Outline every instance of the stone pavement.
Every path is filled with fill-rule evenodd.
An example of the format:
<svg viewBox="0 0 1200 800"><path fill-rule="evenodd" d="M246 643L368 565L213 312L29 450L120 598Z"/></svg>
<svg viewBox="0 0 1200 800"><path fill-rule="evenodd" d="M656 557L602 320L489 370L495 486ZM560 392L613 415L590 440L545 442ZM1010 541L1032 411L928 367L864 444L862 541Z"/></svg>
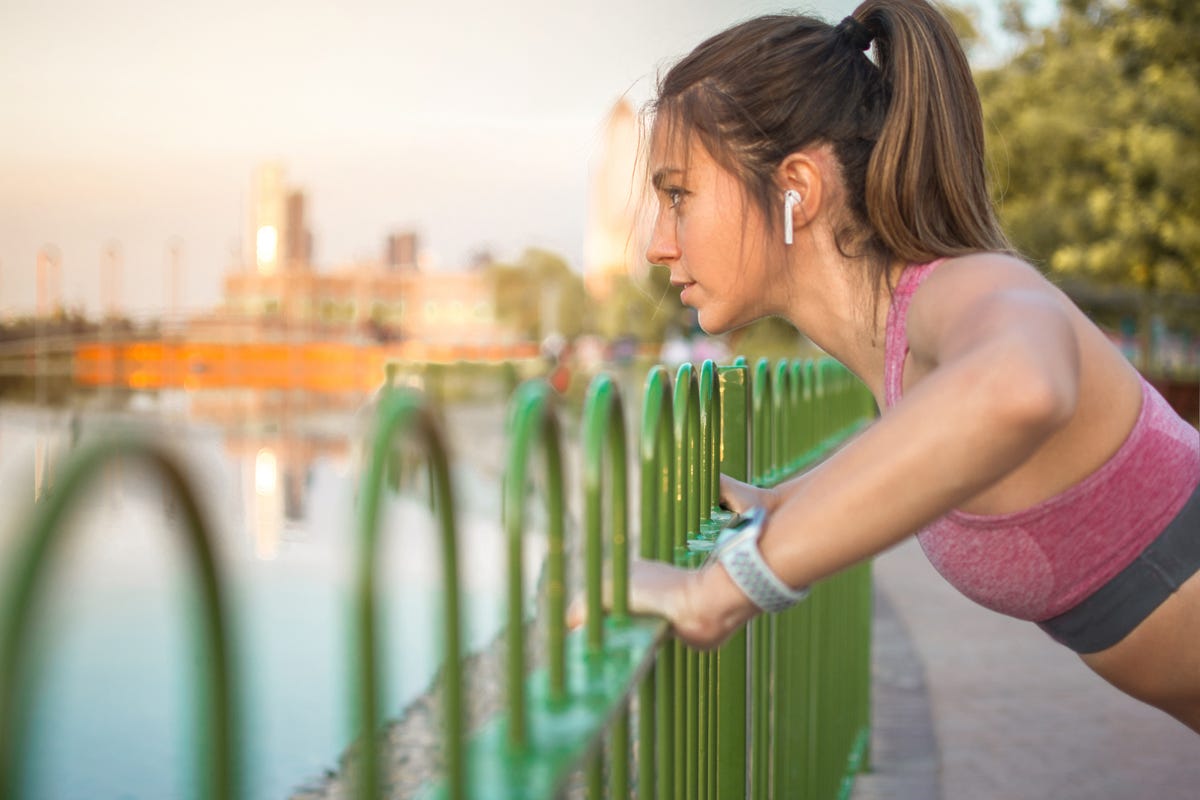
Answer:
<svg viewBox="0 0 1200 800"><path fill-rule="evenodd" d="M873 772L857 780L853 800L929 800L1023 800L1030 797L1064 800L1200 799L1200 738L1175 720L1118 692L1089 670L1074 654L1053 642L1035 626L988 611L963 597L934 571L913 539L876 560L877 609L875 627Z"/></svg>

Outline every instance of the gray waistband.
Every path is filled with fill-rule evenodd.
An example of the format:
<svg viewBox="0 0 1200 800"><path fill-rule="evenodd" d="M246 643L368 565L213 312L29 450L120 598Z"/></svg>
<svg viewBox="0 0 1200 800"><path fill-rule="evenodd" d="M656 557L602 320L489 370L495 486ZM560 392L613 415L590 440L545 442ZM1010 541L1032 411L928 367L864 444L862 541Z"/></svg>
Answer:
<svg viewBox="0 0 1200 800"><path fill-rule="evenodd" d="M1200 568L1200 486L1196 487L1182 509L1166 528L1124 569L1076 606L1061 614L1038 623L1053 638L1079 653L1094 653L1108 648L1122 640Z"/></svg>

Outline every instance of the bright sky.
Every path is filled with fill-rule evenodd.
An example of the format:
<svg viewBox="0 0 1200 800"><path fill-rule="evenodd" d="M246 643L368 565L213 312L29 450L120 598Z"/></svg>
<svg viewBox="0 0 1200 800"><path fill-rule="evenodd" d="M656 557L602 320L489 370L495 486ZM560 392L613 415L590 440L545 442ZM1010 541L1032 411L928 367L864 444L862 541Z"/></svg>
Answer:
<svg viewBox="0 0 1200 800"><path fill-rule="evenodd" d="M122 308L142 315L168 306L167 251L173 236L183 240L184 307L197 310L215 305L239 244L251 172L264 159L285 163L290 183L307 192L318 269L381 253L388 232L413 227L440 268L455 269L481 248L511 258L529 245L554 249L578 267L581 258L588 169L607 110L625 92L638 104L647 97L655 74L709 35L740 19L783 7L763 0L611 0L596 2L462 0L440 4L385 0L208 0L202 3L153 0L5 0L0 5L0 316L31 311L35 305L34 267L38 248L50 243L61 252L65 305L99 310L102 254L109 243L119 242L123 264L118 291ZM807 6L829 20L840 19L857 4L846 0L812 0Z"/></svg>

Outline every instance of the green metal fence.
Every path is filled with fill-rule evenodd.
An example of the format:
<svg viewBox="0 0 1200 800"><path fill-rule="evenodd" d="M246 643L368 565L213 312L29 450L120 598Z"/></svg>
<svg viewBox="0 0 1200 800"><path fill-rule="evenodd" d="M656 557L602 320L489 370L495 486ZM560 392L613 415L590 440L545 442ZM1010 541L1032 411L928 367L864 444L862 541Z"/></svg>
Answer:
<svg viewBox="0 0 1200 800"><path fill-rule="evenodd" d="M422 397L399 389L382 392L358 498L351 705L358 734L350 776L356 797L372 800L382 795L380 675L397 668L381 661L377 580L380 497L396 476L398 439L416 439L427 458L442 545L445 674L443 710L444 777L420 792L426 798L544 798L559 795L580 768L588 797L727 798L846 798L855 774L865 765L869 718L870 565L855 567L816 585L806 602L782 614L760 617L714 652L697 652L669 638L664 621L629 614L627 574L632 537L641 557L700 568L730 515L718 506L719 473L769 487L813 465L862 427L874 415L870 394L833 360L747 364L741 360L729 367L682 365L674 376L657 366L646 377L637 436L638 524L631 535L627 417L617 385L603 374L588 387L581 428L586 626L566 631L566 538L562 435L553 392L541 381L525 382L513 393L508 416L509 449L503 487L503 529L509 545L506 708L468 737L464 722L456 522L445 447L434 413ZM205 655L196 717L202 733L195 774L200 797L239 798L237 679L228 642L229 622L207 526L180 467L166 451L138 438L96 443L76 454L53 490L35 508L20 550L7 572L0 624L0 796L22 797L21 765L33 668L27 652L46 572L63 532L65 510L109 459L134 457L155 465L181 501L198 584L205 602L197 639ZM550 545L542 622L548 649L545 668L529 671L525 663L522 552L532 459L542 457ZM610 611L602 611L603 569L609 564L612 595Z"/></svg>

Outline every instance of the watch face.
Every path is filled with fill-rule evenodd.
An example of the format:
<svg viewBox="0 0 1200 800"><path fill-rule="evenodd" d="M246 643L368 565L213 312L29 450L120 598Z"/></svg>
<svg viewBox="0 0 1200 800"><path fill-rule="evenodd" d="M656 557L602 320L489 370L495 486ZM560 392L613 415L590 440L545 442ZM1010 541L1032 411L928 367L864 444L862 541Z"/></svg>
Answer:
<svg viewBox="0 0 1200 800"><path fill-rule="evenodd" d="M725 528L717 539L715 551L717 555L736 546L747 538L754 538L757 534L761 523L762 515L762 508L755 507L748 512L733 524Z"/></svg>

